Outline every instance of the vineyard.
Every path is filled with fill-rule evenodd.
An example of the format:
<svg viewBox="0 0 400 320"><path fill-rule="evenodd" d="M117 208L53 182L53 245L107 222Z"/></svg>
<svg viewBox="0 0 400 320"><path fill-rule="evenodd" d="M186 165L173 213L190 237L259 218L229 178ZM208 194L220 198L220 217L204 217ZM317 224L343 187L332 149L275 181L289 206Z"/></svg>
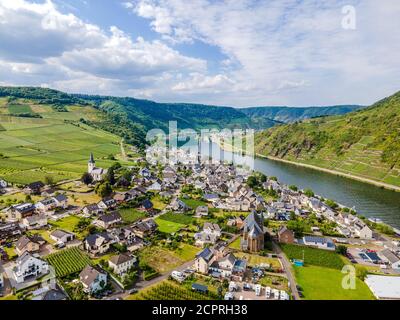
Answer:
<svg viewBox="0 0 400 320"><path fill-rule="evenodd" d="M63 277L82 271L87 265L91 265L92 263L90 259L87 255L77 248L73 247L74 248L67 249L50 255L46 257L47 262L54 267L56 271L56 275L59 277Z"/></svg>
<svg viewBox="0 0 400 320"><path fill-rule="evenodd" d="M187 288L177 286L177 285L169 281L167 281L160 284L149 289L134 295L128 299L135 300L211 300L211 297L195 292L194 292Z"/></svg>
<svg viewBox="0 0 400 320"><path fill-rule="evenodd" d="M304 255L304 261L306 265L311 265L341 270L345 264L339 254L330 251L318 249L302 246L288 244L282 245L281 246L283 251L289 259L303 259L303 253Z"/></svg>

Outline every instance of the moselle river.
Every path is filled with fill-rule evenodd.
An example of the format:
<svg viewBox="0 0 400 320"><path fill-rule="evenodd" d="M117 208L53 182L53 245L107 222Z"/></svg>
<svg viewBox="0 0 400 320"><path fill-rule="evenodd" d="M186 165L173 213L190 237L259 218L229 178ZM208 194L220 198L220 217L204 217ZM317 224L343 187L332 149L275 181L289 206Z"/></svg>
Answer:
<svg viewBox="0 0 400 320"><path fill-rule="evenodd" d="M259 171L268 176L273 176L277 177L279 181L289 185L295 185L302 189L310 188L317 194L325 198L331 199L350 208L355 208L359 214L369 217L379 218L386 223L396 228L400 228L400 192L391 191L358 181L315 170L301 167L290 164L263 158L256 158L254 161L254 170ZM251 164L252 159L240 155L221 150L218 145L212 143L212 150L213 157L218 159L223 156L225 160L230 160L234 159L236 164ZM210 146L206 143L202 143L202 154L210 154Z"/></svg>

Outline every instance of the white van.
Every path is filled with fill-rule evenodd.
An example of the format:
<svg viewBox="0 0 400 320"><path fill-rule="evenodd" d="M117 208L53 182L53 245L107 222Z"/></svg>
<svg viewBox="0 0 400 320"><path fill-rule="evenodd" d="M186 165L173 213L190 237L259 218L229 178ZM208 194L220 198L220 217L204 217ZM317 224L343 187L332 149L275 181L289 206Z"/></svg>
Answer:
<svg viewBox="0 0 400 320"><path fill-rule="evenodd" d="M262 286L258 284L255 286L255 292L256 296L260 296L262 292Z"/></svg>
<svg viewBox="0 0 400 320"><path fill-rule="evenodd" d="M270 287L266 287L265 294L266 298L269 299L271 298L271 288Z"/></svg>

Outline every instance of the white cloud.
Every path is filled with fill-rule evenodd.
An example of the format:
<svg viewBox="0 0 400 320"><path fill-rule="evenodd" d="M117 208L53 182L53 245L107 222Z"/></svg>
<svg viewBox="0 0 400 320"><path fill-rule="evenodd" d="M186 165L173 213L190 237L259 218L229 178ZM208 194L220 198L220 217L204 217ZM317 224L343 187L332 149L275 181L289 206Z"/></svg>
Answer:
<svg viewBox="0 0 400 320"><path fill-rule="evenodd" d="M222 63L222 67L230 66L231 61L237 62L237 66L229 68L227 76L238 84L236 96L232 94L208 97L214 101L244 105L255 104L309 104L370 103L399 89L395 83L399 83L400 65L398 54L400 47L400 21L398 17L400 13L400 2L396 0L383 0L378 2L373 0L342 0L330 1L304 0L279 0L261 1L239 0L234 1L184 0L141 0L132 2L135 13L150 20L151 27L163 37L178 42L197 40L219 47L221 51L230 58ZM356 30L345 30L340 26L343 18L342 7L349 4L355 5L358 20Z"/></svg>

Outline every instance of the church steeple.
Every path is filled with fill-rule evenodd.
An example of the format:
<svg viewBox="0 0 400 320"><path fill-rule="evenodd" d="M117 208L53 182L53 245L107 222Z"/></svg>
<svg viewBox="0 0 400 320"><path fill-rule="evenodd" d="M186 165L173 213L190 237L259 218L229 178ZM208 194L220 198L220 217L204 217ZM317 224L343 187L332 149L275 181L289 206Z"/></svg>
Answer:
<svg viewBox="0 0 400 320"><path fill-rule="evenodd" d="M95 163L93 153L91 153L90 156L89 163L93 163L94 164Z"/></svg>
<svg viewBox="0 0 400 320"><path fill-rule="evenodd" d="M88 164L88 173L90 174L95 168L95 163L93 153L91 153L90 156Z"/></svg>

